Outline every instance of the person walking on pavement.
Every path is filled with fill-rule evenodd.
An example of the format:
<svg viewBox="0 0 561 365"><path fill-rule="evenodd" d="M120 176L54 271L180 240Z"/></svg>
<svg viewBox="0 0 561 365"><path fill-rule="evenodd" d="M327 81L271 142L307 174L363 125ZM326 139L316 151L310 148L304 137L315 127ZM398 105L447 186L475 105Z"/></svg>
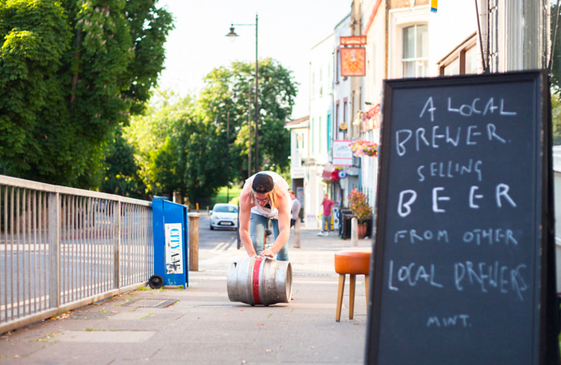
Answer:
<svg viewBox="0 0 561 365"><path fill-rule="evenodd" d="M330 231L331 231L331 220L332 210L334 203L328 198L328 194L325 194L323 200L321 204L323 207L322 223L321 230L318 234L318 236L328 236ZM327 230L326 228L327 225Z"/></svg>
<svg viewBox="0 0 561 365"><path fill-rule="evenodd" d="M301 207L300 203L298 199L296 199L295 194L293 190L289 190L289 193L291 197L292 201L291 214L291 218L290 227L294 226L297 219L299 219L299 214Z"/></svg>
<svg viewBox="0 0 561 365"><path fill-rule="evenodd" d="M267 171L254 174L246 180L240 196L240 203L239 226L240 239L249 257L253 257L257 255L276 259L282 261L288 261L288 251L286 245L290 235L290 222L292 201L288 192L288 183L277 173ZM269 220L272 222L275 241L271 248L264 247L264 232Z"/></svg>

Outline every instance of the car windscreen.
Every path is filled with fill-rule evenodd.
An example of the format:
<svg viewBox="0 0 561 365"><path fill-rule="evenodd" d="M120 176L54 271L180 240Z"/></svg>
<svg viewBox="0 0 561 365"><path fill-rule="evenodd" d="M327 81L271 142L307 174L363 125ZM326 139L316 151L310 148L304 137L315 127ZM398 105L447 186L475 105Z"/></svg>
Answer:
<svg viewBox="0 0 561 365"><path fill-rule="evenodd" d="M213 211L219 213L237 213L238 210L237 207L233 206L216 206Z"/></svg>

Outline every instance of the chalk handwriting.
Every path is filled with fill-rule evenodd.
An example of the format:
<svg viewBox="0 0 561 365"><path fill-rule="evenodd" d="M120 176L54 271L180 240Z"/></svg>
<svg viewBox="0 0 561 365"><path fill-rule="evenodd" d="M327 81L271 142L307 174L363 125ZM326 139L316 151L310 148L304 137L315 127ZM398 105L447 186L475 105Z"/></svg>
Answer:
<svg viewBox="0 0 561 365"><path fill-rule="evenodd" d="M389 290L399 291L399 288L394 285L399 285L399 283L404 283L412 287L417 285L421 281L425 282L425 283L438 288L443 288L442 284L436 282L435 275L435 265L431 263L429 270L423 265L418 265L414 263L410 263L409 265L399 267L394 274L394 264L393 260L390 260L389 267Z"/></svg>
<svg viewBox="0 0 561 365"><path fill-rule="evenodd" d="M400 192L398 201L397 212L403 219L412 213L412 205L416 202L418 194L415 190L407 189ZM445 202L451 202L451 197L447 196L444 187L434 187L431 194L432 202L432 211L435 213L446 213L446 207L454 205ZM510 187L506 184L500 183L496 185L495 192L495 203L498 208L509 205L514 208L517 207L516 203L510 195L509 193ZM467 195L467 202L469 207L473 209L479 209L479 206L476 202L483 199L485 195L475 193L479 190L479 186L471 186Z"/></svg>
<svg viewBox="0 0 561 365"><path fill-rule="evenodd" d="M462 237L463 242L468 243L474 242L478 245L485 244L491 245L494 243L503 243L506 245L518 245L518 242L514 236L514 232L509 229L499 229L501 228L494 229L490 228L488 229L475 229L465 232Z"/></svg>
<svg viewBox="0 0 561 365"><path fill-rule="evenodd" d="M461 235L461 242L466 243L474 243L479 246L483 245L491 245L500 243L506 246L519 244L517 239L513 230L500 228L476 228L461 233L456 237L452 234L452 241L459 240ZM446 243L450 242L450 235L448 230L429 230L403 229L397 230L394 234L394 243L408 243L413 244L433 241Z"/></svg>
<svg viewBox="0 0 561 365"><path fill-rule="evenodd" d="M448 237L448 232L445 230L439 230L435 232L430 230L426 230L423 232L418 232L413 229L409 230L400 230L395 233L394 243L398 243L399 241L404 239L409 241L409 243L413 244L417 242L430 241L434 240L438 241L449 242Z"/></svg>
<svg viewBox="0 0 561 365"><path fill-rule="evenodd" d="M452 161L438 162L432 162L426 165L420 165L417 169L418 180L421 182L425 181L426 177L447 178L453 178L457 176L461 176L473 173L477 176L478 181L482 182L482 174L481 167L483 163L481 160L477 160L469 159L468 163L461 163Z"/></svg>
<svg viewBox="0 0 561 365"><path fill-rule="evenodd" d="M470 315L464 314L459 314L451 316L444 317L432 316L428 318L426 325L428 327L440 327L467 327L472 325L468 321Z"/></svg>
<svg viewBox="0 0 561 365"><path fill-rule="evenodd" d="M496 106L495 103L494 98L490 98L485 105L483 109L478 109L478 105L481 100L478 98L474 99L471 104L462 104L458 107L454 108L452 106L453 102L451 97L448 98L448 112L458 113L465 117L469 117L475 114L483 114L481 115L493 114L499 108L499 115L504 116L514 116L518 114L515 112L510 112L505 110L504 105L504 99L500 98L500 107Z"/></svg>
<svg viewBox="0 0 561 365"><path fill-rule="evenodd" d="M425 111L428 111L431 115L431 122L434 122L434 111L437 109L434 107L433 98L431 97L429 97L423 108L419 117L420 118L422 118Z"/></svg>
<svg viewBox="0 0 561 365"><path fill-rule="evenodd" d="M514 268L509 268L508 266L502 265L497 261L490 265L484 262L474 263L470 261L460 262L454 264L454 280L455 286L458 291L464 290L464 285L473 285L478 286L485 294L488 290L493 289L505 294L509 292L509 289L515 293L518 298L522 301L524 300L522 293L528 289L528 286L523 278L523 271L527 269L525 264L521 264Z"/></svg>
<svg viewBox="0 0 561 365"><path fill-rule="evenodd" d="M495 104L495 99L492 97L485 102L480 99L482 98L474 98L471 103L455 104L451 97L447 97L447 106L446 111L450 113L457 113L464 117L470 117L475 114L485 116L489 114L493 114L497 111L500 116L515 116L518 114L513 111L509 111L505 110L505 103L503 98L500 99L499 106ZM427 111L430 115L431 122L434 122L435 118L434 112L437 110L432 95L427 100L418 118L423 118L423 117Z"/></svg>
<svg viewBox="0 0 561 365"><path fill-rule="evenodd" d="M423 148L427 148L436 149L447 145L452 147L465 146L476 146L484 141L493 142L497 142L501 144L505 144L506 140L498 134L496 126L491 123L487 123L483 131L482 126L476 125L472 125L465 127L434 126L431 128L420 127L415 130L407 129L400 129L395 132L395 145L398 156L404 156L408 150L414 148L414 151L418 152ZM414 143L413 147L410 143ZM443 129L443 131L438 130Z"/></svg>

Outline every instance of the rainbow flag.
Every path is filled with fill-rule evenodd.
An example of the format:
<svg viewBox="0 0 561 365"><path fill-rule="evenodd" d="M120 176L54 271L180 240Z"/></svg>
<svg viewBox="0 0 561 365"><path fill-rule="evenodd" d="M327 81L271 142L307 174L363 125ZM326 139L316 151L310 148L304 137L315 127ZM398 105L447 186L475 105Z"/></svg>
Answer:
<svg viewBox="0 0 561 365"><path fill-rule="evenodd" d="M435 12L436 14L438 5L438 0L431 0L431 12Z"/></svg>

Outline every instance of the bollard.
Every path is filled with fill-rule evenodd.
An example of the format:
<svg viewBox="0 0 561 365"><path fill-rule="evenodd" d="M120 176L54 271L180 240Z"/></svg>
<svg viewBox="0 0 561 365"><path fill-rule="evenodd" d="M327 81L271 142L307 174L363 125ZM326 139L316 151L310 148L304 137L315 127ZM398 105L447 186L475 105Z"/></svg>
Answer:
<svg viewBox="0 0 561 365"><path fill-rule="evenodd" d="M200 213L188 213L189 221L189 271L198 271L199 242L199 223Z"/></svg>
<svg viewBox="0 0 561 365"><path fill-rule="evenodd" d="M351 242L353 246L358 246L358 221L356 217L353 217L351 220Z"/></svg>
<svg viewBox="0 0 561 365"><path fill-rule="evenodd" d="M294 226L294 243L293 247L296 248L301 248L301 228L300 219L297 219Z"/></svg>

